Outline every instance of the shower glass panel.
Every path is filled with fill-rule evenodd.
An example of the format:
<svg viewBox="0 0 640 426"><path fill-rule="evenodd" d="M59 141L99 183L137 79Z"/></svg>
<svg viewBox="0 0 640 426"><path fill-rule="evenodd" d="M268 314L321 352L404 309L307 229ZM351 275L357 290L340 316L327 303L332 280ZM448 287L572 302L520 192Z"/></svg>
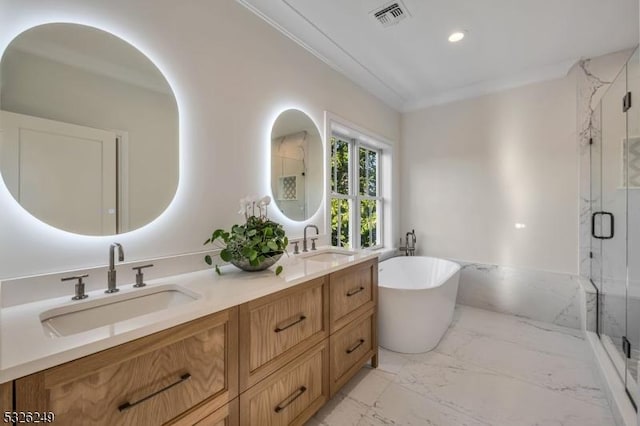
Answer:
<svg viewBox="0 0 640 426"><path fill-rule="evenodd" d="M640 58L637 50L604 94L592 117L591 143L591 199L592 227L591 250L591 279L598 292L598 332L602 343L620 376L634 405L640 400L638 393L638 363L640 359L640 276Z"/></svg>
<svg viewBox="0 0 640 426"><path fill-rule="evenodd" d="M626 118L621 108L622 100L626 92L626 67L621 72L601 99L600 122L600 178L599 209L592 213L594 224L592 238L597 239L600 250L601 271L600 284L600 336L623 380L626 374L626 363L622 353L623 339L626 334L626 196L621 180L621 145L626 136Z"/></svg>
<svg viewBox="0 0 640 426"><path fill-rule="evenodd" d="M627 358L627 387L634 400L638 402L638 367L640 356L640 198L640 56L637 50L627 64L627 90L632 93L631 107L627 112L627 139L623 142L622 155L623 179L627 200L627 259L628 269L627 292L627 338L630 343L630 358Z"/></svg>
<svg viewBox="0 0 640 426"><path fill-rule="evenodd" d="M592 124L590 138L591 142L590 147L590 174L591 212L602 212L601 165L602 137L601 129L602 113L602 104L598 103L593 112L591 119ZM592 224L590 275L592 283L596 288L600 295L602 290L602 240L594 237L599 232L602 227L600 215L593 213L591 218ZM602 318L599 314L600 304L601 299L599 296L597 310L597 331L601 330L602 326Z"/></svg>

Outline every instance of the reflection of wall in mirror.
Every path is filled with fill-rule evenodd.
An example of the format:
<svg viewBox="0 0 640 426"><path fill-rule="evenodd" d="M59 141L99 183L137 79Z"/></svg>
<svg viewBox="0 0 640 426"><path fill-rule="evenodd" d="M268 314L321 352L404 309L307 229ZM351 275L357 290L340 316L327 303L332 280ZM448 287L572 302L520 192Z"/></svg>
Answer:
<svg viewBox="0 0 640 426"><path fill-rule="evenodd" d="M308 153L308 132L303 131L278 137L272 140L272 182L277 183L274 193L279 210L291 219L299 221L305 219L307 212L306 196Z"/></svg>
<svg viewBox="0 0 640 426"><path fill-rule="evenodd" d="M272 140L272 158L271 179L274 184L273 191L278 207L288 218L298 221L306 220L315 213L316 209L320 204L322 193L322 161L323 155L322 142L316 129L311 129L277 137ZM286 184L292 182L295 175L295 196L291 198L291 192L285 193Z"/></svg>
<svg viewBox="0 0 640 426"><path fill-rule="evenodd" d="M155 91L29 53L13 50L5 53L12 56L8 62L3 59L2 87L0 105L3 110L102 129L127 131L129 139L129 229L136 229L155 219L169 204L174 195L178 179L178 120L177 107L172 94Z"/></svg>

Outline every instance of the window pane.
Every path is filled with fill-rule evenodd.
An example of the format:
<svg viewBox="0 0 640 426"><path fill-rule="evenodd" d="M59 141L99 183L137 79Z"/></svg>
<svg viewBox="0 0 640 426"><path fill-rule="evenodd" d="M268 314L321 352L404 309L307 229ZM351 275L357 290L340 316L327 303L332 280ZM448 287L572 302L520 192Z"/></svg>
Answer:
<svg viewBox="0 0 640 426"><path fill-rule="evenodd" d="M377 200L361 200L360 205L360 238L361 248L370 247L378 245L378 229Z"/></svg>
<svg viewBox="0 0 640 426"><path fill-rule="evenodd" d="M377 196L377 178L378 152L361 147L359 150L359 191L360 195Z"/></svg>
<svg viewBox="0 0 640 426"><path fill-rule="evenodd" d="M337 199L331 199L331 210L332 246L343 247L350 248L350 243L349 239L350 231L350 217L349 200Z"/></svg>
<svg viewBox="0 0 640 426"><path fill-rule="evenodd" d="M332 136L331 141L331 189L333 193L348 195L349 191L349 143Z"/></svg>

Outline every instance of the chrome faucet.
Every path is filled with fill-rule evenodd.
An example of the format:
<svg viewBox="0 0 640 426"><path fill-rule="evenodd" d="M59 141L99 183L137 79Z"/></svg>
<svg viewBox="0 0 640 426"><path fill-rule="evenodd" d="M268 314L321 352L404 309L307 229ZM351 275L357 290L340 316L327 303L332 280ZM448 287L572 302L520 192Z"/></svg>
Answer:
<svg viewBox="0 0 640 426"><path fill-rule="evenodd" d="M415 248L417 239L415 234L415 230L412 229L412 231L406 233L405 240L405 244L406 245L402 246L402 237L400 240L400 245L399 250L404 251L406 256L414 256L416 247Z"/></svg>
<svg viewBox="0 0 640 426"><path fill-rule="evenodd" d="M308 252L307 245L308 247L307 240L307 229L310 228L314 228L316 231L316 235L319 235L319 230L317 226L312 224L308 224L310 225L305 226L304 230L303 241L303 252ZM312 250L315 250L315 243L312 248Z"/></svg>
<svg viewBox="0 0 640 426"><path fill-rule="evenodd" d="M108 282L108 287L105 293L114 293L120 290L115 286L117 285L116 278L115 261L114 250L117 246L118 250L118 259L120 262L124 261L124 253L121 244L117 243L111 243L109 250L109 259Z"/></svg>

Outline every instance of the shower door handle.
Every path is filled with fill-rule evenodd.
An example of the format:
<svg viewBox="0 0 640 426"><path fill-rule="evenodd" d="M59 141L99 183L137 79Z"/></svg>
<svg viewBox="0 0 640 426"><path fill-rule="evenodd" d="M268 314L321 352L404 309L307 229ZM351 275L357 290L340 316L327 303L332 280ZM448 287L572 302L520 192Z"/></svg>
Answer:
<svg viewBox="0 0 640 426"><path fill-rule="evenodd" d="M612 213L604 211L599 211L592 214L592 227L591 232L593 238L604 240L613 238L615 234L615 223L614 216ZM610 231L608 235L596 235L596 218L599 216L606 216L610 217Z"/></svg>

